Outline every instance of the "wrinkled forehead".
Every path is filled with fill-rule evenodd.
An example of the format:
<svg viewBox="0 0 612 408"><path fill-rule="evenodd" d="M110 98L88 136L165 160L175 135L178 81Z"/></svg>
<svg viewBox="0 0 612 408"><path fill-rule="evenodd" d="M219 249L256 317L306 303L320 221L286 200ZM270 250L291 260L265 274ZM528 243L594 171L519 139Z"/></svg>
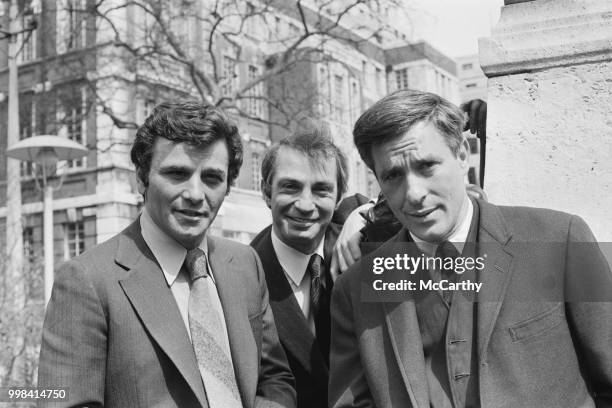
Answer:
<svg viewBox="0 0 612 408"><path fill-rule="evenodd" d="M337 175L336 160L334 156L323 151L312 151L307 153L287 146L282 146L278 152L275 162L272 182L282 179L309 179L314 182L328 182L337 185Z"/></svg>
<svg viewBox="0 0 612 408"><path fill-rule="evenodd" d="M400 161L420 160L425 154L427 150L427 140L422 134L418 134L407 132L404 135L393 138L372 146L371 151L375 169L382 166L387 166L392 163Z"/></svg>
<svg viewBox="0 0 612 408"><path fill-rule="evenodd" d="M335 157L331 154L324 151L318 150L306 152L289 146L281 146L278 151L275 163L275 171L285 171L296 167L295 164L307 165L309 167L313 170L324 171L331 162L335 167Z"/></svg>

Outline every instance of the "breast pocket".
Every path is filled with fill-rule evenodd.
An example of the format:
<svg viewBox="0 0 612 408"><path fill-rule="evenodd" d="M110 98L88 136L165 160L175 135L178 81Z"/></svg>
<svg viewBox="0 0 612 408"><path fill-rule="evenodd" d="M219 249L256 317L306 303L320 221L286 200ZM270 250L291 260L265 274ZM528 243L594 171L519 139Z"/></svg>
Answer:
<svg viewBox="0 0 612 408"><path fill-rule="evenodd" d="M548 333L561 324L565 319L563 304L561 303L544 312L520 322L510 327L509 331L513 342L525 342L533 340Z"/></svg>

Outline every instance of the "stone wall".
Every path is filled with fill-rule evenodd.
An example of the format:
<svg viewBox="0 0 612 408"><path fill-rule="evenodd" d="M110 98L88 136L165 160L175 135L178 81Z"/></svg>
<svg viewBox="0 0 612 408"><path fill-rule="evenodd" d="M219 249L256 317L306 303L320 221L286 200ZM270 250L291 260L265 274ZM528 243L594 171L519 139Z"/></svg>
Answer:
<svg viewBox="0 0 612 408"><path fill-rule="evenodd" d="M552 208L577 214L586 220L600 241L612 241L612 84L612 3L608 0L536 0L505 6L491 37L480 41L480 57L484 72L489 77L487 162L485 188L492 202L501 204L524 205Z"/></svg>

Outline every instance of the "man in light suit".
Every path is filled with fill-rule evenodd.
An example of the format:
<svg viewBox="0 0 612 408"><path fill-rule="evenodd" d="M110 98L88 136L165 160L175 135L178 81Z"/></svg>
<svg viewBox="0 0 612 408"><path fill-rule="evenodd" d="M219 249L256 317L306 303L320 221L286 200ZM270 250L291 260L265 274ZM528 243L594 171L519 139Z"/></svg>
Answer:
<svg viewBox="0 0 612 408"><path fill-rule="evenodd" d="M262 269L256 253L250 247L206 235L207 231L237 175L242 162L242 146L237 128L219 109L194 102L161 103L138 130L131 154L137 173L139 189L145 199L142 215L121 233L59 267L45 318L39 368L39 386L47 388L68 388L68 400L53 406L157 407L295 407L293 379L277 336Z"/></svg>
<svg viewBox="0 0 612 408"><path fill-rule="evenodd" d="M332 216L347 185L346 159L340 150L333 144L326 128L318 127L310 130L303 130L279 142L268 150L262 163L262 191L264 199L272 212L273 224L262 231L251 243L261 258L270 294L270 301L280 338L296 381L298 408L327 408L329 349L329 299L332 287L330 272L331 252L340 227L332 221ZM320 276L317 282L311 272L313 259L321 261Z"/></svg>
<svg viewBox="0 0 612 408"><path fill-rule="evenodd" d="M462 136L464 117L459 109L437 95L402 89L382 99L364 113L354 127L354 141L364 161L372 169L394 215L404 227L388 242L356 263L336 281L332 298L332 339L330 363L330 405L337 407L573 407L612 407L612 273L587 225L579 217L551 210L517 207L503 207L467 197L464 181L468 166L468 146ZM433 290L377 291L372 290L373 269L383 258L396 255L451 260L450 271L419 267L411 273L389 262L388 269L375 277L387 283L400 278L417 284L431 282L444 286ZM459 257L481 258L483 267L474 267L462 275L452 265ZM469 280L481 284L481 289L460 286ZM451 282L459 289L449 290Z"/></svg>

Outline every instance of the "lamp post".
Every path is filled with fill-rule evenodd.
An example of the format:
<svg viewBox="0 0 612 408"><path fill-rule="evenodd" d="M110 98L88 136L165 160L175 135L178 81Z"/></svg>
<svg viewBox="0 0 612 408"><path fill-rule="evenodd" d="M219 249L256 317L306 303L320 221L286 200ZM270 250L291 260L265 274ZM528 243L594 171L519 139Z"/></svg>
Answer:
<svg viewBox="0 0 612 408"><path fill-rule="evenodd" d="M19 141L20 136L19 121L19 94L18 79L17 56L21 50L17 41L17 35L30 32L38 27L36 20L31 19L27 27L22 28L18 21L19 9L17 0L2 0L5 11L8 3L8 30L0 30L0 39L8 39L8 106L7 147L10 147ZM21 198L20 169L19 162L8 159L7 164L6 205L6 225L7 259L6 272L12 281L18 282L22 275L23 259L23 243L21 219ZM16 288L14 297L19 304L23 301L20 290Z"/></svg>
<svg viewBox="0 0 612 408"><path fill-rule="evenodd" d="M41 173L40 184L36 178L38 188L43 192L43 231L44 253L44 277L45 301L49 302L54 276L53 219L53 191L60 189L66 174L62 173L56 186L52 185L50 179L53 175L58 160L74 160L83 157L88 151L86 147L76 142L66 138L49 135L42 135L27 138L16 143L7 150L7 156L20 160L37 163Z"/></svg>

